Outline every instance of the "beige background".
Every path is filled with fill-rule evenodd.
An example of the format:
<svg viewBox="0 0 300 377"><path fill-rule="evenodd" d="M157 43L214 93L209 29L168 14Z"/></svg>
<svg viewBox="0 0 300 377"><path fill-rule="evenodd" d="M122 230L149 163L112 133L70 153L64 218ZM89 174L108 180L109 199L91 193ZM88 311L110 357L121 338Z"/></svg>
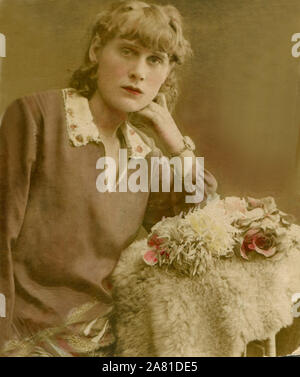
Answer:
<svg viewBox="0 0 300 377"><path fill-rule="evenodd" d="M219 192L224 195L248 195L258 196L273 194L282 208L300 217L300 171L297 178L296 167L300 125L299 96L300 59L291 57L291 35L300 31L300 0L161 0L162 4L171 3L178 7L186 20L187 31L195 52L193 60L188 64L182 76L182 93L175 115L177 121L196 141L200 155L205 155L206 167L212 170L219 182ZM72 71L80 64L88 39L87 29L96 14L109 0L0 0L0 31L7 37L7 57L2 59L0 113L16 97L32 92L66 86Z"/></svg>

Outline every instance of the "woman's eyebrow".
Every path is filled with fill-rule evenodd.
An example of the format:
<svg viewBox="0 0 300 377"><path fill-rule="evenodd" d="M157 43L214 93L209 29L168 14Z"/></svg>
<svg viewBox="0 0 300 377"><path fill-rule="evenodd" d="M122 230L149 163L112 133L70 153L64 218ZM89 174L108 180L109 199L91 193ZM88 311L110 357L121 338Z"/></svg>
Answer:
<svg viewBox="0 0 300 377"><path fill-rule="evenodd" d="M135 42L129 41L131 40L121 39L120 41L120 45L124 45L138 49L142 49L142 46L138 44Z"/></svg>
<svg viewBox="0 0 300 377"><path fill-rule="evenodd" d="M156 55L161 58L163 59L167 59L168 58L168 54L164 52L160 51L152 51L152 54Z"/></svg>
<svg viewBox="0 0 300 377"><path fill-rule="evenodd" d="M129 40L125 39L121 39L120 44L126 46L134 48L138 50L141 50L145 48L140 44L134 41ZM156 55L163 59L167 59L168 58L168 54L166 52L160 51L154 51L150 49L149 48L149 52L154 55Z"/></svg>

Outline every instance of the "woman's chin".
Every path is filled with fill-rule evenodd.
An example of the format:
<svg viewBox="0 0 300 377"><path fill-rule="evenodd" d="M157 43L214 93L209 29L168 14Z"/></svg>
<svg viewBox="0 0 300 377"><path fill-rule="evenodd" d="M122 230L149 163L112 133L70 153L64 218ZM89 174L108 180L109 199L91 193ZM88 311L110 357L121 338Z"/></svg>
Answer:
<svg viewBox="0 0 300 377"><path fill-rule="evenodd" d="M147 106L151 102L151 98L148 96L143 95L141 98L128 98L128 96L120 96L119 98L115 98L111 103L116 110L121 111L128 113L137 112L141 110Z"/></svg>
<svg viewBox="0 0 300 377"><path fill-rule="evenodd" d="M117 107L115 108L122 112L130 113L134 113L139 111L143 109L146 105L134 104L130 104L126 103L128 104L121 104Z"/></svg>

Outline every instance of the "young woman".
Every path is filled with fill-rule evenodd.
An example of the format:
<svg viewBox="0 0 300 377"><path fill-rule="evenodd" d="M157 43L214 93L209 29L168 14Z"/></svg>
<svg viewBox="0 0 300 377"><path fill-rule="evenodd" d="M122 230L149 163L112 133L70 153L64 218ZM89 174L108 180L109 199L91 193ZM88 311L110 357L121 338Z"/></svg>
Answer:
<svg viewBox="0 0 300 377"><path fill-rule="evenodd" d="M192 142L181 134L169 111L173 106L177 96L176 68L191 52L189 44L183 36L180 15L174 7L153 5L138 1L118 1L98 15L83 66L72 77L70 88L39 93L16 100L7 110L0 131L0 292L6 298L6 318L0 318L0 342L5 355L57 355L64 356L111 355L114 340L109 321L112 305L109 277L121 253L135 238L142 224L148 229L163 216L170 216L185 206L184 195L172 192L129 191L99 192L96 187L98 176L97 161L103 156L112 158L119 172L119 150L127 150L129 160L140 158L148 161L153 156L162 155L161 149L169 156L191 157L195 176L195 158ZM212 175L205 171L205 198L216 191L216 182Z"/></svg>

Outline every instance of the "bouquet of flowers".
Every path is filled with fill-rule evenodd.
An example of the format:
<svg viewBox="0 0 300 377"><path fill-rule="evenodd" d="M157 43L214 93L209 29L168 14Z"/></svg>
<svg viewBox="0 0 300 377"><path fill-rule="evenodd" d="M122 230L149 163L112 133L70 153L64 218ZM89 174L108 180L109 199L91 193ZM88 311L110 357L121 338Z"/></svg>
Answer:
<svg viewBox="0 0 300 377"><path fill-rule="evenodd" d="M204 208L196 207L185 215L181 214L177 216L163 219L153 227L148 238L149 250L142 255L144 260L148 265L171 266L185 274L194 275L203 273L217 258L238 258L249 261L255 258L272 258L276 255L280 258L287 252L295 248L300 251L300 226L292 223L291 217L277 208L274 198L266 197L261 199L230 197L223 199L217 197L209 202Z"/></svg>

